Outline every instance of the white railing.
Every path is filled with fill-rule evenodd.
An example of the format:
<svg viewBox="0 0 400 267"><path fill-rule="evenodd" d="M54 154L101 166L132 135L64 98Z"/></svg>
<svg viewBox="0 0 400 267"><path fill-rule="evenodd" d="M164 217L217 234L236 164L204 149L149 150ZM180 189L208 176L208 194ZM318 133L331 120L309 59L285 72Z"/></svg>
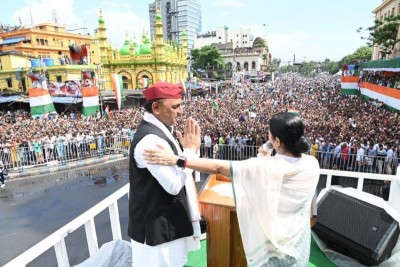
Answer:
<svg viewBox="0 0 400 267"><path fill-rule="evenodd" d="M113 240L121 240L122 238L117 201L129 193L129 183L75 219L23 253L5 265L4 267L20 267L25 266L38 257L43 253L52 247L54 247L56 255L57 261L59 267L70 267L65 240L66 236L84 225L86 234L88 248L90 256L94 256L98 250L98 246L97 235L94 222L94 217L105 209L109 209ZM385 175L332 170L321 169L321 175L327 175L326 183L326 187L331 187L332 176L348 177L358 179L357 190L362 191L363 185L365 179L391 181L391 186L389 196L389 203L400 203L400 166L397 172L397 176L391 175Z"/></svg>

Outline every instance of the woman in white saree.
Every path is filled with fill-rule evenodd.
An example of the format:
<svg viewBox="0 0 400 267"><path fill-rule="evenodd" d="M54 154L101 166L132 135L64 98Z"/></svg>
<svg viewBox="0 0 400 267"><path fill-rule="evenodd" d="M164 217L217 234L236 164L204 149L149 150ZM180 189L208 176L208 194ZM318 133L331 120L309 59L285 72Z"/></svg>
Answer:
<svg viewBox="0 0 400 267"><path fill-rule="evenodd" d="M176 165L207 173L221 174L231 178L240 230L248 266L308 266L311 239L310 226L310 211L311 203L319 178L319 166L316 158L302 153L309 152L310 145L304 135L304 126L299 116L293 113L283 112L273 116L269 123L269 141L276 151L276 156L269 156L269 151L263 151L261 147L258 151L268 155L241 161L229 161L208 159L190 158L182 159L168 152L160 146L160 150L146 150L144 156L149 164ZM183 138L192 140L190 148L197 152L200 145L200 128L195 120L191 120Z"/></svg>

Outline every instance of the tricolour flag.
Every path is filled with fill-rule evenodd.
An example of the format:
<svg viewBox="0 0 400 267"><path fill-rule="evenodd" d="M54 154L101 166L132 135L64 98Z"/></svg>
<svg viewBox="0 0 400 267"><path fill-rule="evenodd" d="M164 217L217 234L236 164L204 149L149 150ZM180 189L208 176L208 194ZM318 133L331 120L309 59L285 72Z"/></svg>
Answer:
<svg viewBox="0 0 400 267"><path fill-rule="evenodd" d="M353 95L357 95L359 86L359 76L342 76L341 81L341 94Z"/></svg>
<svg viewBox="0 0 400 267"><path fill-rule="evenodd" d="M82 96L83 108L82 112L84 116L91 116L96 113L99 109L99 90L97 86L90 86L88 87L82 87Z"/></svg>
<svg viewBox="0 0 400 267"><path fill-rule="evenodd" d="M212 106L217 112L219 108L217 101L213 101L212 104Z"/></svg>
<svg viewBox="0 0 400 267"><path fill-rule="evenodd" d="M41 116L46 113L55 112L54 105L48 90L47 89L47 84L45 79L38 75L32 74L28 76L32 79L33 88L29 89L28 91L30 103L31 115L34 117Z"/></svg>
<svg viewBox="0 0 400 267"><path fill-rule="evenodd" d="M387 108L388 108L395 111L400 111L400 90L398 89L382 86L366 82L362 82L360 85L361 97L369 99L374 99L383 102Z"/></svg>
<svg viewBox="0 0 400 267"><path fill-rule="evenodd" d="M184 91L184 95L187 96L187 91L185 83L183 79L182 80L181 78L180 83Z"/></svg>
<svg viewBox="0 0 400 267"><path fill-rule="evenodd" d="M105 116L107 120L110 120L111 118L109 105L108 104L104 111L104 118Z"/></svg>
<svg viewBox="0 0 400 267"><path fill-rule="evenodd" d="M122 78L120 75L116 74L111 74L111 76L112 86L116 97L117 107L118 105L118 110L121 110L123 107L123 85Z"/></svg>

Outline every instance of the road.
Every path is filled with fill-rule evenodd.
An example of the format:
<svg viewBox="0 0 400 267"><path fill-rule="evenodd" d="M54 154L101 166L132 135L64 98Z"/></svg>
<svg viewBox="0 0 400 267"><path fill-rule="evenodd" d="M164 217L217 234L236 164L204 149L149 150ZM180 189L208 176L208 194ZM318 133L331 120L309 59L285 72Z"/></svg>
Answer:
<svg viewBox="0 0 400 267"><path fill-rule="evenodd" d="M100 165L72 170L60 173L56 173L23 179L6 181L6 189L0 189L0 267L78 216L129 182L128 174L127 158L116 162L104 163ZM84 228L82 227L66 237L66 244L71 266L77 264L89 257ZM95 221L98 238L99 247L112 239L108 210L95 217ZM123 239L128 240L126 232L128 216L128 199L125 197L118 202ZM54 249L50 249L28 266L57 266Z"/></svg>

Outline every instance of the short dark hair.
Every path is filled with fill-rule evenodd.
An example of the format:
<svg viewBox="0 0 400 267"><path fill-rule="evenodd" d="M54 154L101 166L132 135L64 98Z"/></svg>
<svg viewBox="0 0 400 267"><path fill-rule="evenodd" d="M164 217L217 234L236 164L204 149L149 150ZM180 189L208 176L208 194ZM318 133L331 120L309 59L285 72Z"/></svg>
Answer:
<svg viewBox="0 0 400 267"><path fill-rule="evenodd" d="M304 133L304 125L298 114L290 112L281 112L276 114L270 119L269 123L271 135L274 137L278 137L283 144L286 150L296 156L300 156L302 153L307 153L310 149L310 145L309 141L305 138Z"/></svg>
<svg viewBox="0 0 400 267"><path fill-rule="evenodd" d="M146 111L152 114L153 113L152 108L152 104L155 102L161 103L162 101L162 99L153 99L148 101L147 100L144 104L144 107Z"/></svg>

